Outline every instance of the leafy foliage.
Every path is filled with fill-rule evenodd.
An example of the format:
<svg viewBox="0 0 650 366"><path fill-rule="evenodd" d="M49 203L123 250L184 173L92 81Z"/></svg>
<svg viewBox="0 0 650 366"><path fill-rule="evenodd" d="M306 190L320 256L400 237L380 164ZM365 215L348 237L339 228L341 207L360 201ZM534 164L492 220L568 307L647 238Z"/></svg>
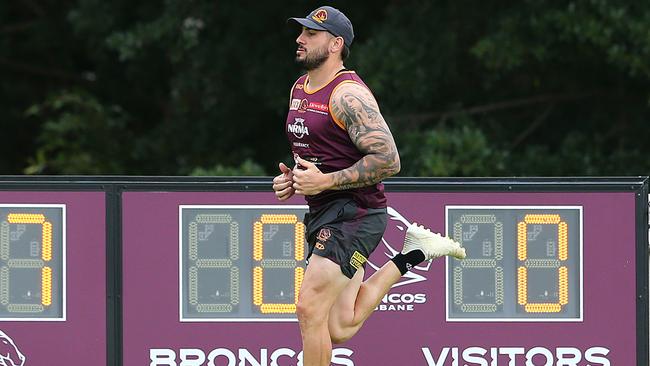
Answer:
<svg viewBox="0 0 650 366"><path fill-rule="evenodd" d="M468 124L459 123L453 128L439 127L422 132L408 133L402 140L401 159L407 163L401 174L409 176L486 176L504 173L504 164L506 160L506 154L502 151L493 150L490 145L485 134L479 129Z"/></svg>
<svg viewBox="0 0 650 366"><path fill-rule="evenodd" d="M227 2L203 0L124 1L81 0L62 3L24 1L0 3L0 109L4 117L1 174L179 174L244 175L275 174L278 161L288 161L290 156L282 126L286 114L288 89L301 72L292 64L297 27L285 24L288 17L305 14L321 3L292 0L280 3L251 1ZM402 175L427 176L564 175L644 175L650 172L649 152L650 58L650 9L642 2L627 0L593 0L575 1L525 0L520 2L416 0L397 2L383 0L372 2L331 2L345 11L355 24L356 38L347 67L357 70L374 92L397 140L402 158Z"/></svg>
<svg viewBox="0 0 650 366"><path fill-rule="evenodd" d="M70 92L64 91L50 97L43 103L32 106L27 112L28 116L45 120L38 138L40 145L33 160L25 170L27 174L49 173L54 172L64 174L117 174L125 164L124 160L129 158L122 152L134 150L128 148L130 133L126 126L127 115L119 106L112 106L108 109L94 98L82 92ZM121 137L115 140L109 136Z"/></svg>
<svg viewBox="0 0 650 366"><path fill-rule="evenodd" d="M260 176L267 175L263 168L258 164L249 159L243 162L238 166L226 166L219 164L210 168L197 168L190 174L194 176Z"/></svg>

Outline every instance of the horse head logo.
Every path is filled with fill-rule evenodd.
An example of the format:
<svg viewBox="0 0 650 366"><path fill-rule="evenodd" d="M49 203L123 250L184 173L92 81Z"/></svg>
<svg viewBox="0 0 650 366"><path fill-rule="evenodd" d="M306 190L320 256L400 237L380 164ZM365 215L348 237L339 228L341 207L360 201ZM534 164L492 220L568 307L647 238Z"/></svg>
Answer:
<svg viewBox="0 0 650 366"><path fill-rule="evenodd" d="M387 212L389 216L389 220L387 226L386 231L382 240L384 250L384 254L388 261L401 251L401 245L398 244L398 250L386 239L387 235L400 237L403 240L406 230L412 223L408 220L392 207L388 207ZM405 273L399 281L392 286L393 288L405 285L420 282L428 279L419 273L430 271L431 261L424 261L421 265L413 267L409 272ZM377 266L370 261L367 262L374 270L378 270L382 265Z"/></svg>
<svg viewBox="0 0 650 366"><path fill-rule="evenodd" d="M23 366L25 361L25 357L20 351L13 341L7 334L0 330L0 366Z"/></svg>

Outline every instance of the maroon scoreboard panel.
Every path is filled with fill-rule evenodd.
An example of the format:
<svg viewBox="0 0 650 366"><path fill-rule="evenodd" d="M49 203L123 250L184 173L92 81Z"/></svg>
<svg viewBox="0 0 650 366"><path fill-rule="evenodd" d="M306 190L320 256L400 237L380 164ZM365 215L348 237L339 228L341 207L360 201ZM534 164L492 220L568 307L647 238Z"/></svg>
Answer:
<svg viewBox="0 0 650 366"><path fill-rule="evenodd" d="M0 180L0 365L14 366L49 365L75 365L82 364L107 365L108 354L107 301L107 260L107 195L100 186L64 184L65 187L40 181L31 184L24 178L15 182Z"/></svg>
<svg viewBox="0 0 650 366"><path fill-rule="evenodd" d="M5 177L0 183L0 333L5 348L0 353L0 365L90 364L112 366L160 365L205 366L302 366L300 335L295 315L297 299L306 266L303 216L309 210L301 196L279 203L270 189L270 178L63 177L49 178ZM334 347L331 365L581 365L648 365L648 186L646 178L493 179L393 179L386 181L388 226L380 244L364 265L369 277L401 249L406 227L418 221L461 242L469 254L462 260L444 258L420 264L402 277L384 297L356 338Z"/></svg>

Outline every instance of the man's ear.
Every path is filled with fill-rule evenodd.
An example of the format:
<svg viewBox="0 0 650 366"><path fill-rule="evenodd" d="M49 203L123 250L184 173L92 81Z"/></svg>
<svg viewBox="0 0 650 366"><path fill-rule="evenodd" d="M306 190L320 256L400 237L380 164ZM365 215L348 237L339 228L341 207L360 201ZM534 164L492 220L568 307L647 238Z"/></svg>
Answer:
<svg viewBox="0 0 650 366"><path fill-rule="evenodd" d="M341 50L344 46L344 42L342 37L336 37L332 39L335 41L333 42L331 42L330 45L330 52L335 53Z"/></svg>

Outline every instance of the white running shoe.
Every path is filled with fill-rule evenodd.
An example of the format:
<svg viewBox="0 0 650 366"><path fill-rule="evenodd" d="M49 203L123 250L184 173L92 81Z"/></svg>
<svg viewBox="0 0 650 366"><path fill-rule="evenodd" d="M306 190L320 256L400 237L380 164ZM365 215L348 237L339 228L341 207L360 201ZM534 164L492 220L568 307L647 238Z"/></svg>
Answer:
<svg viewBox="0 0 650 366"><path fill-rule="evenodd" d="M466 257L465 249L457 242L447 237L442 236L438 233L434 233L425 227L414 222L409 226L407 230L403 248L401 253L404 254L416 249L420 249L424 254L427 260L441 257L447 255L454 257L458 259L462 259Z"/></svg>

